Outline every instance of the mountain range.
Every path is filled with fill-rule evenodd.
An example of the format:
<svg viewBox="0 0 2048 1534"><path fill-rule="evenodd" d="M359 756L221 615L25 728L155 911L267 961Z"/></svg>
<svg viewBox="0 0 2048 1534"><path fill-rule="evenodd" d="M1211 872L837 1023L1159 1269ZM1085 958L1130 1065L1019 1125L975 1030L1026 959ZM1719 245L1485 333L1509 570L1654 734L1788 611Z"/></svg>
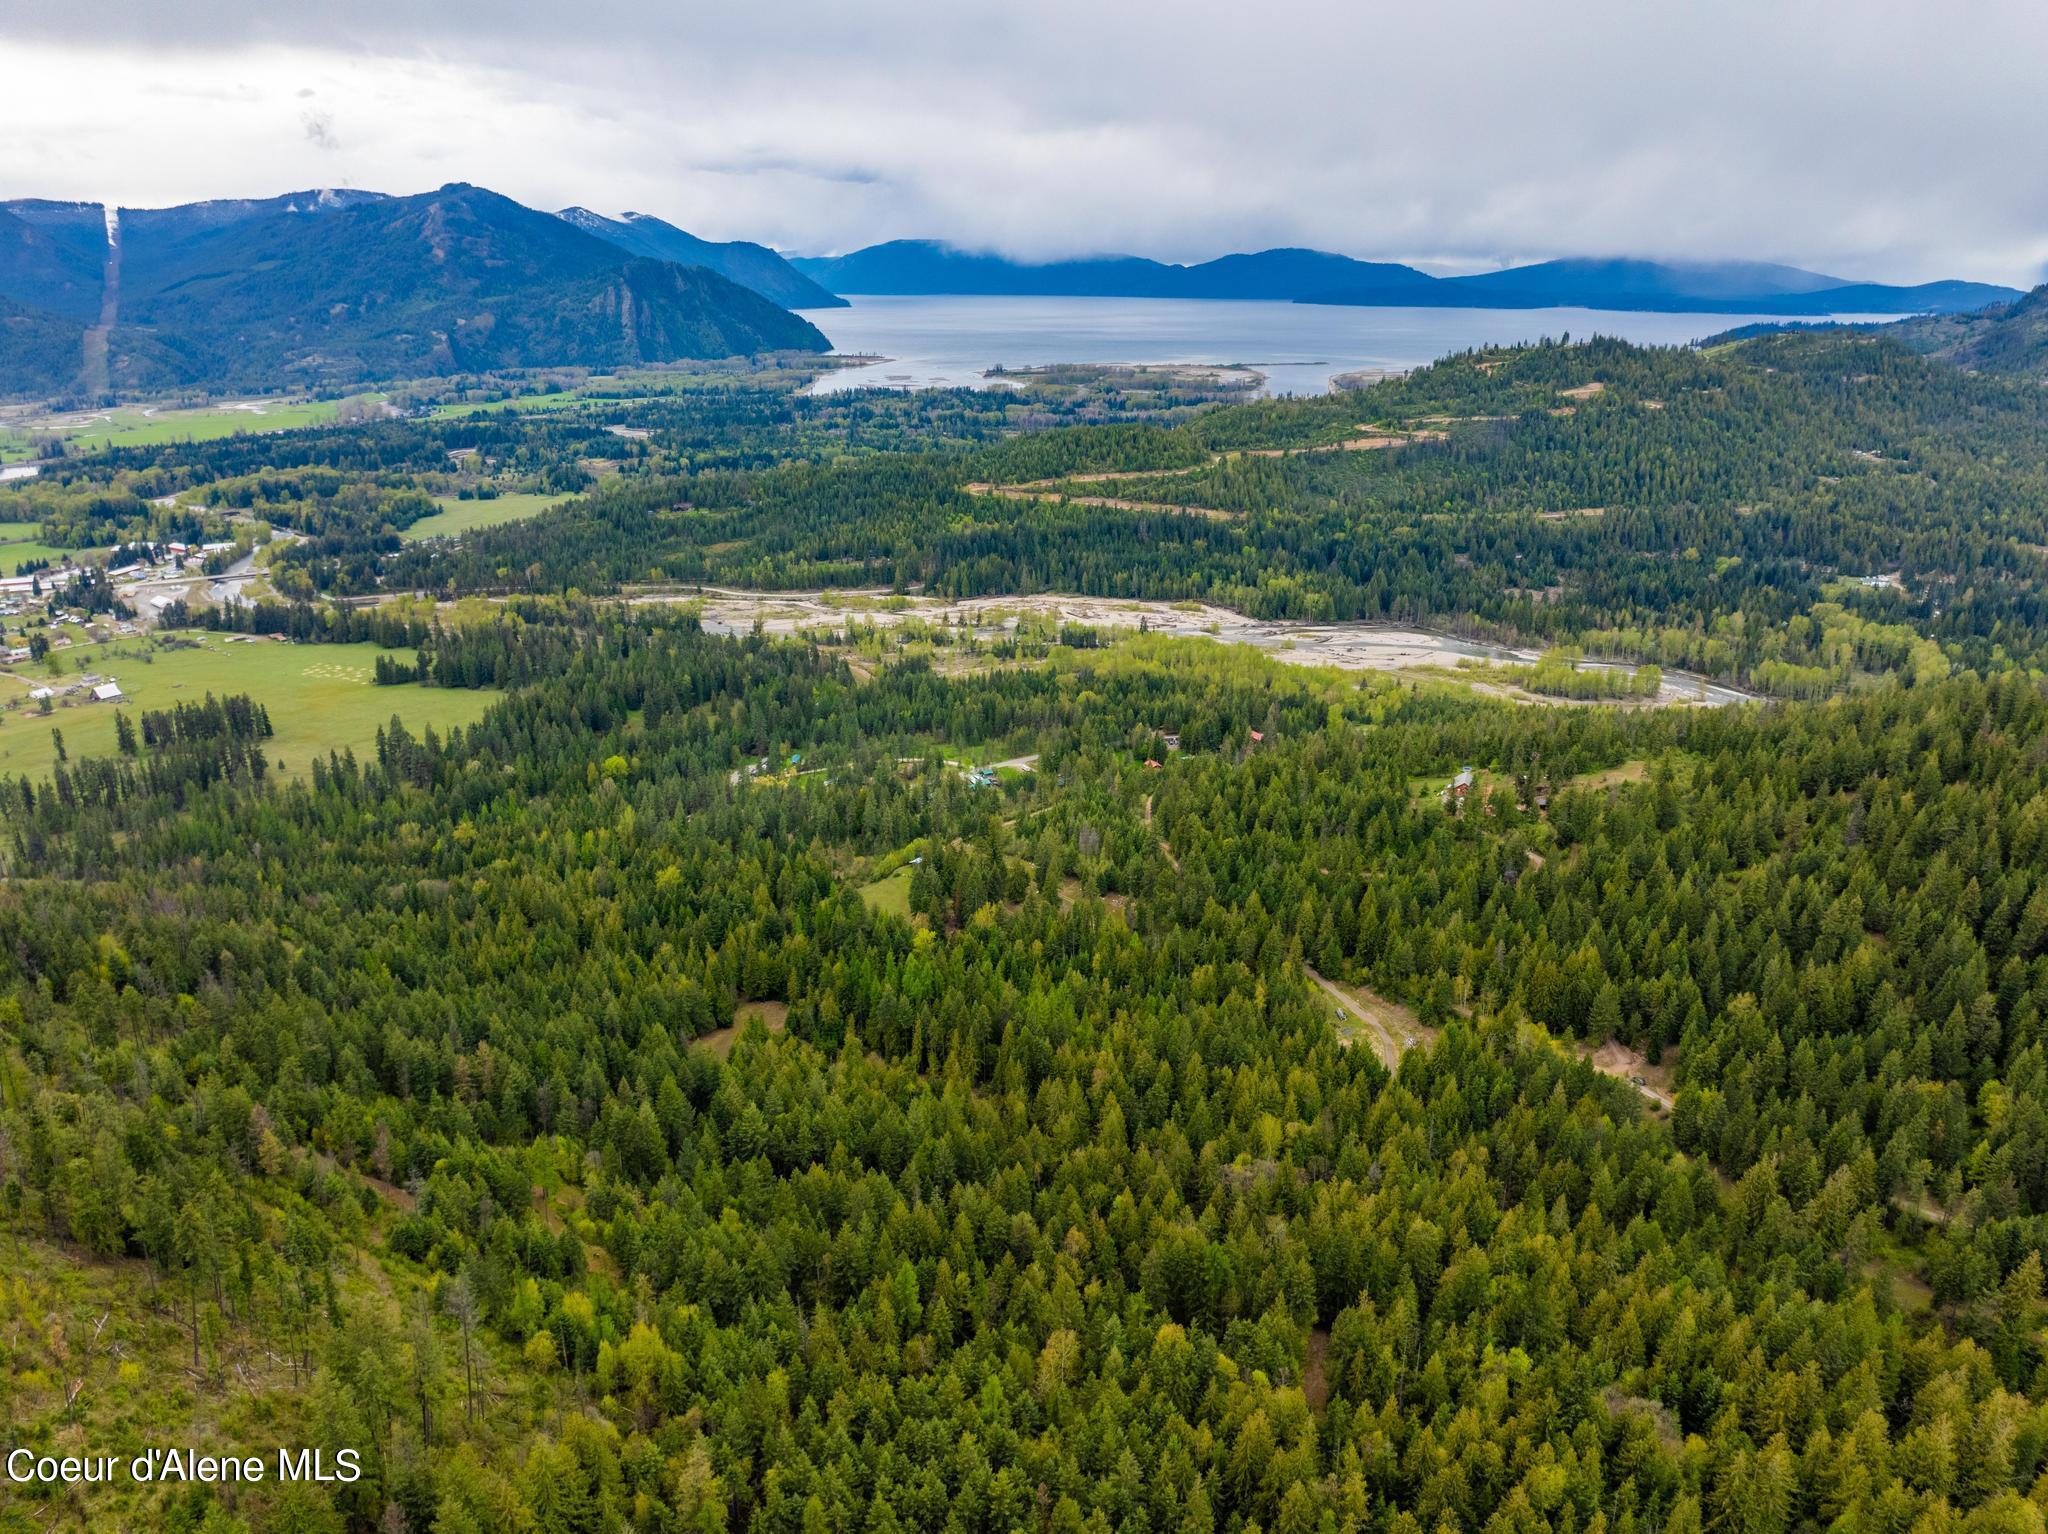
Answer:
<svg viewBox="0 0 2048 1534"><path fill-rule="evenodd" d="M830 347L818 329L758 292L707 267L649 253L650 239L691 238L655 220L628 245L481 188L458 183L409 198L337 190L114 213L94 204L23 200L0 207L0 395L80 391L89 397L167 388L249 389L563 364L603 367ZM749 253L709 247L770 277L772 270Z"/></svg>
<svg viewBox="0 0 2048 1534"><path fill-rule="evenodd" d="M1289 247L1235 255L1186 266L1120 254L1031 264L926 240L897 240L835 257L794 257L793 267L837 293L1086 296L1276 300L1346 305L1511 308L1568 307L1802 315L1963 311L2017 299L2017 289L1949 280L1912 286L1860 283L1792 267L1750 262L1665 262L1583 259L1559 260L1462 277L1438 278L1411 267Z"/></svg>
<svg viewBox="0 0 2048 1534"><path fill-rule="evenodd" d="M1179 266L1128 254L1025 264L1000 255L968 252L934 240L898 240L829 258L795 257L792 266L836 292L866 294L1024 295L1288 300L1306 293L1372 283L1426 287L1435 280L1404 265L1367 262L1307 249L1280 249L1226 256L1194 266Z"/></svg>
<svg viewBox="0 0 2048 1534"><path fill-rule="evenodd" d="M353 384L397 377L555 365L606 367L792 350L823 352L831 343L793 310L843 306L841 294L1024 295L1266 300L1345 305L1696 311L1767 316L1916 315L1911 344L1987 369L2048 348L2038 294L1962 280L1893 287L1769 263L1565 259L1446 279L1403 265L1298 248L1267 249L1184 266L1123 254L1033 263L926 240L895 240L840 256L786 258L755 242L709 242L650 215L535 210L482 188L456 183L411 197L336 188L141 210L33 198L0 203L0 396L133 394L172 388L228 390Z"/></svg>

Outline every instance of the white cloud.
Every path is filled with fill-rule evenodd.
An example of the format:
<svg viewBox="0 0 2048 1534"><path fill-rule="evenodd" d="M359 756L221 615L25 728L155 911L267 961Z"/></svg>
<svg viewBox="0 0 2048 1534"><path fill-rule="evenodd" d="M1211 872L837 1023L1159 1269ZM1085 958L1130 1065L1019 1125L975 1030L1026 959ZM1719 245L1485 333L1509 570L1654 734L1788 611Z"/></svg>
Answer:
<svg viewBox="0 0 2048 1534"><path fill-rule="evenodd" d="M431 8L335 0L308 16L231 0L152 8L105 0L22 0L0 24L10 89L0 99L0 192L156 203L339 183L410 192L451 179L478 181L531 203L652 211L702 233L819 251L924 234L1036 256L1118 248L1183 259L1284 242L1464 267L1565 253L1781 258L1855 277L2035 279L2048 259L2048 191L2031 163L2048 136L2047 13L2033 0L1983 0L1966 11L1898 0L1732 0L1713 6L1448 0L1438 5L1042 0L1026 5L787 0L776 6L679 6L671 0L447 0Z"/></svg>

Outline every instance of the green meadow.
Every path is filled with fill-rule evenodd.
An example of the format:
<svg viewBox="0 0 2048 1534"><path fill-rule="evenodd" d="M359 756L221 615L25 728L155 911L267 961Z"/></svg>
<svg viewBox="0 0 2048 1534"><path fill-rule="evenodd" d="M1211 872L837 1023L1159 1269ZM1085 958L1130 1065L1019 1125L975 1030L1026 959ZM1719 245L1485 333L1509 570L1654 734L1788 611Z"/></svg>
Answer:
<svg viewBox="0 0 2048 1534"><path fill-rule="evenodd" d="M408 540L450 536L532 517L572 498L568 494L510 493L487 499L462 499L455 497L436 497L436 503L442 510L413 524L401 535Z"/></svg>
<svg viewBox="0 0 2048 1534"><path fill-rule="evenodd" d="M21 573L21 565L38 561L58 564L72 552L32 539L18 542L0 542L0 576L11 576Z"/></svg>
<svg viewBox="0 0 2048 1534"><path fill-rule="evenodd" d="M222 408L150 411L133 407L115 408L65 434L76 448L136 446L215 439L245 432L266 432L318 424L333 419L338 407L334 401L312 402L267 402L250 409Z"/></svg>
<svg viewBox="0 0 2048 1534"><path fill-rule="evenodd" d="M21 565L38 561L60 563L70 551L49 544L41 540L39 523L32 520L0 521L0 576L12 576L19 573Z"/></svg>
<svg viewBox="0 0 2048 1534"><path fill-rule="evenodd" d="M586 402L583 395L575 390L554 393L520 396L500 400L451 403L435 406L431 414L443 418L462 418L498 412L528 413L561 409Z"/></svg>
<svg viewBox="0 0 2048 1534"><path fill-rule="evenodd" d="M296 645L270 641L230 642L229 636L206 634L192 647L166 648L138 638L83 645L56 652L64 669L52 676L45 666L25 666L0 681L0 775L46 777L56 759L51 729L61 729L70 756L112 755L116 750L114 713L168 708L178 701L245 692L267 708L275 733L268 747L272 761L283 760L288 775L306 774L314 756L347 747L362 755L374 746L376 730L396 714L415 732L430 726L440 730L476 721L496 699L496 692L408 685L378 688L372 681L376 656L385 652L375 645ZM128 699L119 705L56 699L48 716L26 700L32 687L75 679L85 671L117 679Z"/></svg>
<svg viewBox="0 0 2048 1534"><path fill-rule="evenodd" d="M171 442L211 440L243 433L266 433L327 423L335 419L343 402L332 400L255 400L236 405L187 408L126 406L36 423L36 433L61 437L77 452L99 448L158 445ZM381 394L356 396L369 403L383 399ZM28 434L18 433L25 449Z"/></svg>
<svg viewBox="0 0 2048 1534"><path fill-rule="evenodd" d="M908 920L910 915L910 890L913 871L909 866L904 866L858 890L861 898L875 911Z"/></svg>

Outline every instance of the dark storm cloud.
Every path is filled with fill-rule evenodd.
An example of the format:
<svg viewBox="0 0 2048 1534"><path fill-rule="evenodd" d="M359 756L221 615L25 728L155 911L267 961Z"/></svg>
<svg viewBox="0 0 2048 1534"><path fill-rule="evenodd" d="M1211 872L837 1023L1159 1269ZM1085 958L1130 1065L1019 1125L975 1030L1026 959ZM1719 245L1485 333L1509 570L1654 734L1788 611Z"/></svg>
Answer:
<svg viewBox="0 0 2048 1534"><path fill-rule="evenodd" d="M1182 257L1292 242L1466 267L1569 252L1782 258L1856 277L1980 276L2029 281L2048 259L2048 184L2031 163L2048 135L2048 10L2033 0L1985 0L1965 8L1878 0L1734 0L1713 6L1451 0L1435 5L1038 0L1030 5L795 0L749 7L642 0L441 0L429 7L349 0L292 8L224 0L142 8L127 0L18 0L0 16L0 41L40 56L29 78L75 73L66 95L90 101L99 123L33 89L0 106L0 162L37 192L93 192L56 181L116 170L128 201L261 191L250 176L415 187L459 176L541 203L643 208L711 233L827 250L894 236L933 235L1035 255L1122 248ZM123 96L80 87L113 71L191 91L169 133L120 120ZM307 86L349 131L344 149L288 130ZM272 103L208 106L205 90L268 88ZM239 133L265 138L254 157L232 154Z"/></svg>

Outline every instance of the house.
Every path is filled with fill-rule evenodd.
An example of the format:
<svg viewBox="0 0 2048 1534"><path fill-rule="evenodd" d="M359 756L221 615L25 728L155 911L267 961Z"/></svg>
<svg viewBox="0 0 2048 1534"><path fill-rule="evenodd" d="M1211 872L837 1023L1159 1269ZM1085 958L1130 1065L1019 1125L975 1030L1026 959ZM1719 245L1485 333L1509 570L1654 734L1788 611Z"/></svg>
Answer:
<svg viewBox="0 0 2048 1534"><path fill-rule="evenodd" d="M1156 770L1160 769L1162 764L1157 759L1147 758L1144 763L1145 768L1152 770Z"/></svg>
<svg viewBox="0 0 2048 1534"><path fill-rule="evenodd" d="M1250 741L1255 744L1263 742L1264 737L1262 732L1257 730L1250 730L1249 735Z"/></svg>
<svg viewBox="0 0 2048 1534"><path fill-rule="evenodd" d="M56 694L50 686L41 686L31 690L29 696L31 700L45 700L53 698Z"/></svg>
<svg viewBox="0 0 2048 1534"><path fill-rule="evenodd" d="M92 688L92 697L98 702L113 702L122 700L124 695L118 682L111 680Z"/></svg>
<svg viewBox="0 0 2048 1534"><path fill-rule="evenodd" d="M1473 786L1474 778L1473 771L1469 766L1460 770L1452 781L1452 791L1455 797L1462 799L1468 795Z"/></svg>

